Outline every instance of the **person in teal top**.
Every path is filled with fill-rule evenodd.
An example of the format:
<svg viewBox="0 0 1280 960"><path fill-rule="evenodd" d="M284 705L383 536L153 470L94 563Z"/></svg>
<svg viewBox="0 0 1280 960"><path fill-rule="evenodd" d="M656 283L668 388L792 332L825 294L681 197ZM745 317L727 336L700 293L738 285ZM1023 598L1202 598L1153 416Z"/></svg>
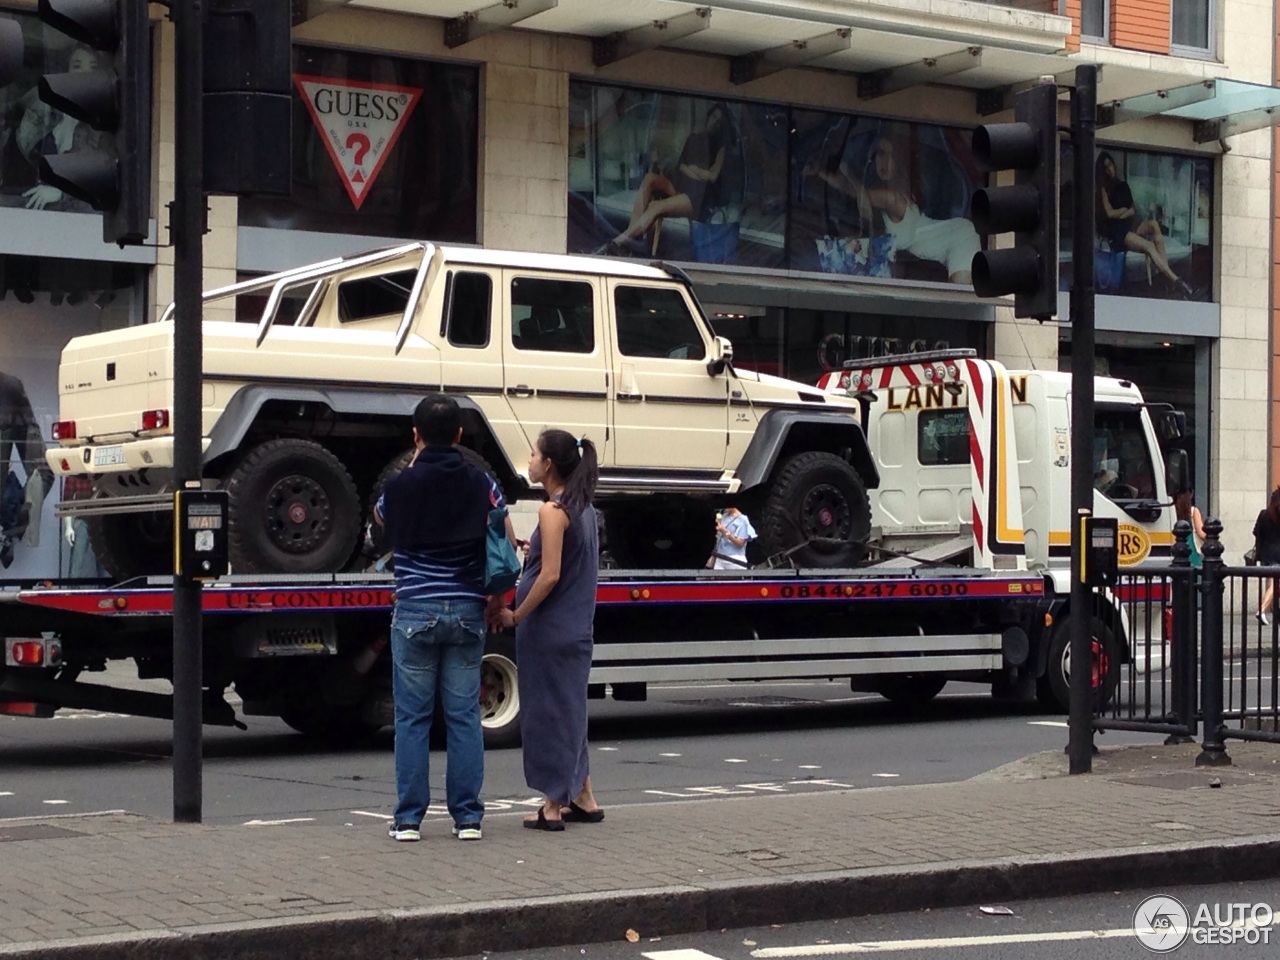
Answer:
<svg viewBox="0 0 1280 960"><path fill-rule="evenodd" d="M1185 520L1191 524L1193 534L1190 540L1191 553L1190 560L1192 566L1197 568L1202 565L1203 559L1200 547L1204 540L1204 532L1203 519L1200 511L1194 504L1194 490L1187 490L1175 497L1175 508L1177 520Z"/></svg>

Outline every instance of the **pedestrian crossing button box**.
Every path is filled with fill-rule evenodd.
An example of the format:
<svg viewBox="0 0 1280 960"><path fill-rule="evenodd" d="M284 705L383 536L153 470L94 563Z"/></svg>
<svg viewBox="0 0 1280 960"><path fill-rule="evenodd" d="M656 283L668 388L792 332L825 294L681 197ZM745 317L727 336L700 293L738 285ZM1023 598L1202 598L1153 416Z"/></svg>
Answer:
<svg viewBox="0 0 1280 960"><path fill-rule="evenodd" d="M224 576L228 570L227 520L229 509L229 496L225 490L210 490L182 489L175 492L175 574L194 579L214 579Z"/></svg>
<svg viewBox="0 0 1280 960"><path fill-rule="evenodd" d="M1118 580L1119 556L1119 535L1118 520L1114 518L1084 517L1082 521L1083 542L1081 580L1089 586L1102 587L1116 586Z"/></svg>

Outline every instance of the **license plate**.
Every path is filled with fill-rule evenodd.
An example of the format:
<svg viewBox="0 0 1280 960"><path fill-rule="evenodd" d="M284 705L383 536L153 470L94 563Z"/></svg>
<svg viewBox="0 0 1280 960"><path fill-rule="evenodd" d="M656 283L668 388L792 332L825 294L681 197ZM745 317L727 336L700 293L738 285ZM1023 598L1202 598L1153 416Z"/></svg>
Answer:
<svg viewBox="0 0 1280 960"><path fill-rule="evenodd" d="M122 465L126 463L124 446L118 445L96 448L93 453L93 466L105 466Z"/></svg>

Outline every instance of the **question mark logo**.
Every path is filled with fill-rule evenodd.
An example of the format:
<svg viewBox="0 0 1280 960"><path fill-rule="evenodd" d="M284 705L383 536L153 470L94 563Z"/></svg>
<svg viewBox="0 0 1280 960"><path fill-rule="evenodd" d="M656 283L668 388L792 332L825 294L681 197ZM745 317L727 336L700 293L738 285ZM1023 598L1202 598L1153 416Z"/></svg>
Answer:
<svg viewBox="0 0 1280 960"><path fill-rule="evenodd" d="M371 141L366 134L359 132L353 132L347 137L345 145L348 149L355 148L354 163L358 167L362 166L363 159L371 148ZM357 170L352 178L353 182L363 182L365 178L362 170Z"/></svg>

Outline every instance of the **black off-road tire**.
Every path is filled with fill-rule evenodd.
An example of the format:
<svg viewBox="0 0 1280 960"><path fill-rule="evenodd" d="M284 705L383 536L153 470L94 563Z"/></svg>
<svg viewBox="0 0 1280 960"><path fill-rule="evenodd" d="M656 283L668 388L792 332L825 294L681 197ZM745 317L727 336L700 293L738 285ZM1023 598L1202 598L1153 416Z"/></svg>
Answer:
<svg viewBox="0 0 1280 960"><path fill-rule="evenodd" d="M771 556L799 547L790 554L791 562L800 567L838 568L854 566L862 559L871 529L871 509L864 482L850 464L833 454L817 450L796 455L783 463L771 480L759 529L764 553Z"/></svg>
<svg viewBox="0 0 1280 960"><path fill-rule="evenodd" d="M147 512L84 517L91 548L98 561L114 579L123 580L141 576L173 573L173 516L171 512Z"/></svg>
<svg viewBox="0 0 1280 960"><path fill-rule="evenodd" d="M380 472L371 489L367 504L365 519L365 537L364 554L375 561L387 552L384 528L374 519L376 505L389 481L405 469L413 458L415 451L412 447L392 458ZM496 479L496 474L486 459L475 450L460 445L455 447L467 462L477 467Z"/></svg>
<svg viewBox="0 0 1280 960"><path fill-rule="evenodd" d="M1070 641L1070 616L1059 618L1055 625L1050 642L1045 674L1037 680L1036 696L1042 706L1051 711L1062 713L1069 713L1070 693L1070 680L1066 665ZM1091 667L1096 673L1092 679L1094 712L1100 711L1110 704L1118 688L1121 651L1111 628L1095 614L1092 618L1092 638L1095 662ZM1100 653L1105 655L1105 660L1100 664L1096 662Z"/></svg>
<svg viewBox="0 0 1280 960"><path fill-rule="evenodd" d="M265 442L251 449L228 475L224 485L229 494L229 548L232 573L328 573L342 571L353 555L360 532L361 509L355 484L344 465L327 449L311 440L281 439Z"/></svg>

